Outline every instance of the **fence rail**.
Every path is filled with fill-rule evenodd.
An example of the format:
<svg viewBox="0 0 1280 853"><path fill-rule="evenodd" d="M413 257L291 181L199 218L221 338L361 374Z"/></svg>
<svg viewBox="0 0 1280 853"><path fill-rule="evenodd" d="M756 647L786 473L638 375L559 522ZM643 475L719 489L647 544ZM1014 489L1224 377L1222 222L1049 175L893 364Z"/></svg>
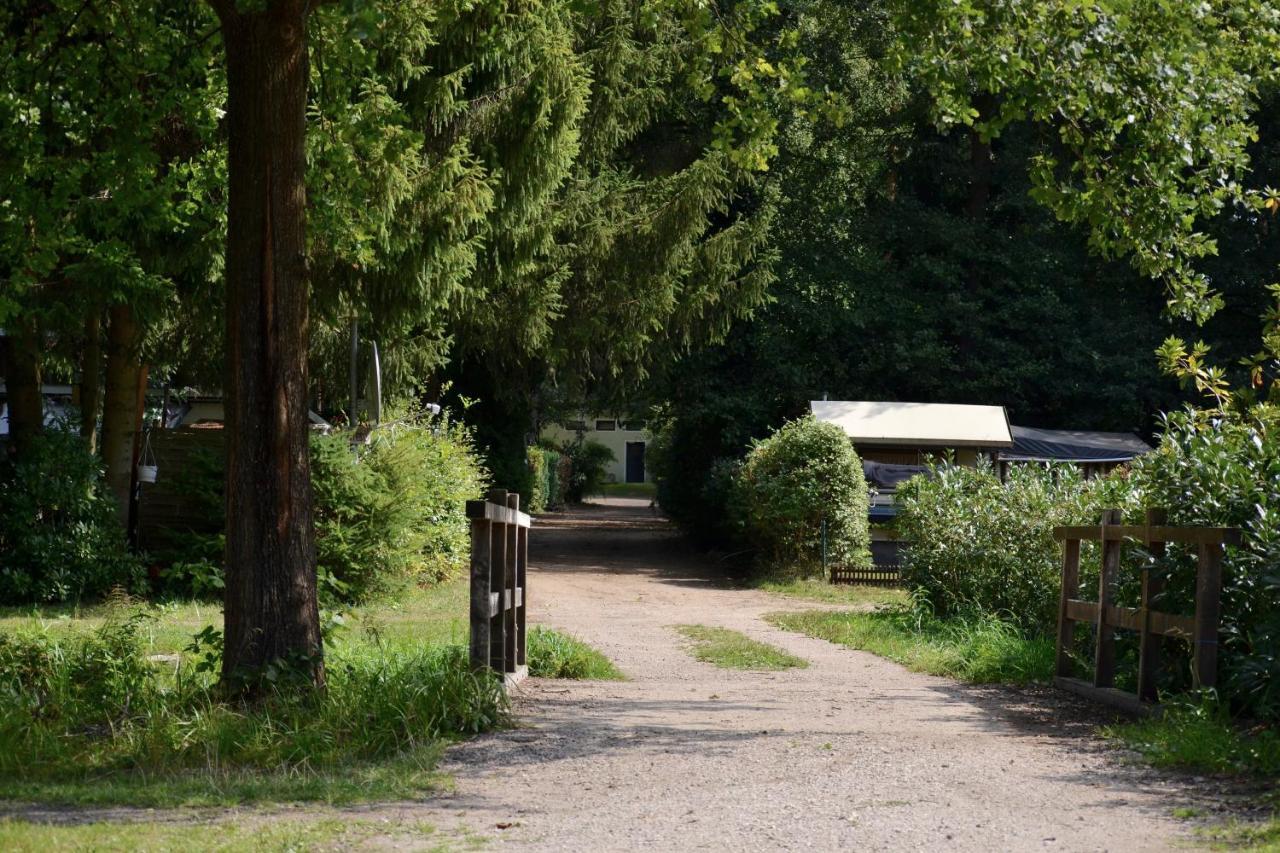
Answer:
<svg viewBox="0 0 1280 853"><path fill-rule="evenodd" d="M514 683L527 675L526 636L528 537L531 517L519 510L519 494L494 489L485 500L467 501L466 511L471 523L470 657L473 669L500 674L508 685Z"/></svg>
<svg viewBox="0 0 1280 853"><path fill-rule="evenodd" d="M1148 713L1156 699L1156 674L1160 666L1162 637L1181 637L1192 642L1192 683L1196 688L1216 685L1222 563L1225 545L1239 545L1241 532L1236 528L1166 526L1166 511L1157 509L1147 510L1145 525L1122 525L1120 510L1105 510L1099 526L1067 526L1054 528L1054 538L1064 543L1062 581L1056 654L1056 685L1093 700L1103 702L1133 713ZM1164 578L1147 565L1142 569L1140 607L1132 608L1116 604L1122 549L1125 542L1141 542L1156 559L1164 555L1167 542L1197 545L1198 554L1194 617L1155 611L1151 604L1164 590ZM1140 636L1136 695L1115 689L1116 662L1115 629L1138 631ZM1102 542L1098 601L1078 600L1081 541ZM1092 682L1072 677L1071 650L1077 623L1093 624L1096 641Z"/></svg>
<svg viewBox="0 0 1280 853"><path fill-rule="evenodd" d="M831 566L830 571L830 583L835 584L851 584L873 586L895 587L901 585L901 575L898 565L873 565L871 566Z"/></svg>

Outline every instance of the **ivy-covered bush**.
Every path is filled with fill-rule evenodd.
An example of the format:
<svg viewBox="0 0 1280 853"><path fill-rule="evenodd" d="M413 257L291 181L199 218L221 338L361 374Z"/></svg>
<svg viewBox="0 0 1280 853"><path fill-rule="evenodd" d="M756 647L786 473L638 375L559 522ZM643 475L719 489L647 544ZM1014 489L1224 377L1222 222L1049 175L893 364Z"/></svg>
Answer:
<svg viewBox="0 0 1280 853"><path fill-rule="evenodd" d="M988 464L972 467L944 464L903 484L896 493L900 511L895 523L899 535L909 542L902 571L905 583L919 591L939 617L973 613L997 616L1028 629L1048 631L1056 622L1061 573L1061 545L1052 538L1053 526L1098 522L1103 506L1134 503L1128 489L1116 489L1112 480L1085 481L1075 466L1014 465L1003 483ZM1081 560L1086 576L1094 561Z"/></svg>
<svg viewBox="0 0 1280 853"><path fill-rule="evenodd" d="M527 449L527 461L531 482L531 489L527 506L528 511L538 513L563 506L565 499L561 476L563 455L557 451L539 446L532 446Z"/></svg>
<svg viewBox="0 0 1280 853"><path fill-rule="evenodd" d="M101 464L78 435L51 431L37 440L18 460L0 458L0 603L60 602L101 595L116 586L137 592L146 578L140 561L127 550L124 529L113 498L103 481Z"/></svg>
<svg viewBox="0 0 1280 853"><path fill-rule="evenodd" d="M820 570L825 519L827 555L832 562L846 564L869 564L868 490L861 463L846 434L837 426L806 417L784 424L777 432L752 447L737 475L737 493L730 502L739 508L747 535L764 564L773 569L805 574Z"/></svg>

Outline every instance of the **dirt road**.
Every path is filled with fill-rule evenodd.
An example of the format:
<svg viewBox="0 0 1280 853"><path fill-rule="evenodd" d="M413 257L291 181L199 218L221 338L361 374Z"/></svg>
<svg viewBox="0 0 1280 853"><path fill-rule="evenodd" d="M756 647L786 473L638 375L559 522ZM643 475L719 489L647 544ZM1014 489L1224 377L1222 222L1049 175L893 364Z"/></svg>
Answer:
<svg viewBox="0 0 1280 853"><path fill-rule="evenodd" d="M1089 735L1098 718L1046 690L1039 695L970 687L910 672L874 656L772 629L761 614L807 606L764 593L730 589L643 502L632 505L588 508L539 523L531 539L531 611L537 622L580 636L610 656L631 679L621 684L526 680L516 700L522 727L479 738L453 749L443 767L457 778L457 790L426 805L503 846L541 850L839 849L1060 850L1149 850L1193 846L1170 813L1186 796L1172 780L1120 761ZM724 625L808 659L810 667L776 673L728 672L692 659L672 624Z"/></svg>

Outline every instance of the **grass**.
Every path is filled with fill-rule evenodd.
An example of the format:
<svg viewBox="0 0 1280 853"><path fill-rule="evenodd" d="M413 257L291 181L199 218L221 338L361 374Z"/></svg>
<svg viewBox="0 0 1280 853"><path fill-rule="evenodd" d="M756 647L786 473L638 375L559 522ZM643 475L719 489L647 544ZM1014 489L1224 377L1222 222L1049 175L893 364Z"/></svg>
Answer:
<svg viewBox="0 0 1280 853"><path fill-rule="evenodd" d="M538 626L530 630L528 638L529 675L538 677L582 680L625 680L625 676L605 655L578 639Z"/></svg>
<svg viewBox="0 0 1280 853"><path fill-rule="evenodd" d="M1213 773L1228 773L1270 778L1280 776L1280 732L1273 728L1244 729L1237 725L1219 708L1210 704L1168 706L1162 714L1142 720L1105 727L1102 733L1140 754L1154 766Z"/></svg>
<svg viewBox="0 0 1280 853"><path fill-rule="evenodd" d="M803 600L851 606L877 606L903 604L908 600L908 593L900 588L847 584L833 584L821 578L774 578L766 577L752 582L753 587L760 590Z"/></svg>
<svg viewBox="0 0 1280 853"><path fill-rule="evenodd" d="M1053 670L1054 648L1051 638L1029 637L997 619L941 620L918 616L907 608L899 607L875 612L829 612L773 613L765 618L775 626L856 649L868 651L902 664L910 669L976 683L1006 682L1018 684L1049 679Z"/></svg>
<svg viewBox="0 0 1280 853"><path fill-rule="evenodd" d="M323 694L302 699L284 692L252 708L220 700L214 687L215 670L199 671L204 653L187 650L199 630L222 627L218 606L196 602L150 605L118 601L89 608L10 609L0 613L0 798L72 804L166 806L216 806L269 801L342 803L412 797L448 784L434 769L445 746L454 739L505 723L505 702L492 679L473 677L466 662L468 584L462 579L354 611L327 649L328 686ZM612 663L585 643L536 627L530 634L530 669L546 677L607 679L622 677Z"/></svg>
<svg viewBox="0 0 1280 853"><path fill-rule="evenodd" d="M53 824L12 819L0 819L0 848L17 853L41 853L50 849L76 851L132 851L136 850L193 851L234 851L248 849L271 852L319 849L346 849L377 839L398 847L407 846L428 850L475 849L480 845L477 837L443 838L432 825L419 822L390 823L322 817L314 819L273 817L269 819L199 822L96 821L66 824Z"/></svg>
<svg viewBox="0 0 1280 853"><path fill-rule="evenodd" d="M600 495L607 497L618 497L652 499L656 496L656 486L652 483L608 483L601 486Z"/></svg>
<svg viewBox="0 0 1280 853"><path fill-rule="evenodd" d="M675 627L679 633L693 642L693 654L696 659L726 669L773 671L807 667L808 662L774 646L754 640L739 632L730 629L697 625L681 625Z"/></svg>

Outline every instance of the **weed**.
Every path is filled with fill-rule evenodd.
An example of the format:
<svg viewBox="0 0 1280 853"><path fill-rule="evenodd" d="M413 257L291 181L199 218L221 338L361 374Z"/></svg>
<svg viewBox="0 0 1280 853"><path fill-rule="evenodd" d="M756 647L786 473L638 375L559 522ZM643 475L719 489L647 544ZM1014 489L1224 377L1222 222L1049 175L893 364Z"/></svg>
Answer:
<svg viewBox="0 0 1280 853"><path fill-rule="evenodd" d="M530 675L540 677L585 680L623 680L625 677L608 658L590 646L575 638L538 626L529 631L527 649Z"/></svg>

